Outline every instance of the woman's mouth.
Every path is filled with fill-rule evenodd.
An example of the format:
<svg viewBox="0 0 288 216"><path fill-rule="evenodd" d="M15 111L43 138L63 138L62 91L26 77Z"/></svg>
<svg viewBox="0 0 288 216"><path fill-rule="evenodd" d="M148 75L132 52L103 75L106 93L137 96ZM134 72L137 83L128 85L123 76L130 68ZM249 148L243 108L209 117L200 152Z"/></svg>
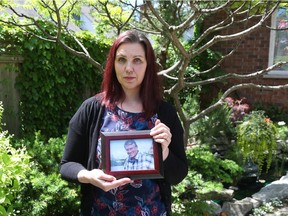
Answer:
<svg viewBox="0 0 288 216"><path fill-rule="evenodd" d="M130 81L134 80L136 78L134 77L124 77L125 80Z"/></svg>

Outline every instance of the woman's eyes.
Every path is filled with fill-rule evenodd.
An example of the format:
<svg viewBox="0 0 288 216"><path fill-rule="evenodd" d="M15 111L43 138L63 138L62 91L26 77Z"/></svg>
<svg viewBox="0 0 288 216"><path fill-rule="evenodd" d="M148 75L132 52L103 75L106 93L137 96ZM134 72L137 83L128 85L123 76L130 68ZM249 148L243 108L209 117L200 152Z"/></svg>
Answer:
<svg viewBox="0 0 288 216"><path fill-rule="evenodd" d="M122 57L121 57L116 60L121 63L127 62L126 61L126 59Z"/></svg>
<svg viewBox="0 0 288 216"><path fill-rule="evenodd" d="M142 60L139 58L137 58L133 60L135 63L142 63Z"/></svg>
<svg viewBox="0 0 288 216"><path fill-rule="evenodd" d="M120 63L126 63L127 59L122 57L121 57L116 60ZM135 58L134 60L133 58L133 63L137 64L142 63L142 60L139 58Z"/></svg>

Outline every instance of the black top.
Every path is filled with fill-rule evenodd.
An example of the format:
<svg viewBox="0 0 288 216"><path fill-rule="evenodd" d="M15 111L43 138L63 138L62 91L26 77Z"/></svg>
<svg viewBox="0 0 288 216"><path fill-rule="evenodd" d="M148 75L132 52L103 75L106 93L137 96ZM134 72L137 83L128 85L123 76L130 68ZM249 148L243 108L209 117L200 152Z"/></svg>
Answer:
<svg viewBox="0 0 288 216"><path fill-rule="evenodd" d="M97 144L101 127L102 119L105 109L101 104L99 96L94 96L84 101L70 121L68 133L64 153L61 162L60 172L63 179L71 182L78 183L77 174L84 169L90 170L98 168L99 164L95 161ZM159 179L158 181L163 199L164 199L168 214L171 212L171 185L178 184L184 179L187 174L188 170L187 160L184 147L183 138L183 129L180 122L174 107L163 101L161 104L157 113L161 122L168 126L172 135L171 142L169 146L169 154L164 163L164 179ZM82 216L90 215L92 204L92 198L93 196L91 187L94 187L89 184L81 184L81 191L82 195L81 206Z"/></svg>

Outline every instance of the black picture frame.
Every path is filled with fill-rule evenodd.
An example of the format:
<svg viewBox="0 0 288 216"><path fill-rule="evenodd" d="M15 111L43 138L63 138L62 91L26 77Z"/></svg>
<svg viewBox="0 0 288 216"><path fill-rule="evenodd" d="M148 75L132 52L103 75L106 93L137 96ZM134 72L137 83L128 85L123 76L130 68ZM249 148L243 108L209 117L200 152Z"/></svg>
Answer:
<svg viewBox="0 0 288 216"><path fill-rule="evenodd" d="M132 179L157 179L164 178L163 163L161 147L159 143L154 142L153 138L150 135L150 130L142 130L140 131L130 131L108 132L101 132L101 142L102 168L105 173L115 176L117 179L125 177L128 177ZM145 158L148 157L149 159L149 168L139 168L131 170L131 166L134 166L134 162L130 167L127 165L130 161L128 163L128 155L124 145L127 140L134 140L137 144L139 152L145 154ZM152 167L150 166L153 159ZM137 164L141 163L137 160Z"/></svg>

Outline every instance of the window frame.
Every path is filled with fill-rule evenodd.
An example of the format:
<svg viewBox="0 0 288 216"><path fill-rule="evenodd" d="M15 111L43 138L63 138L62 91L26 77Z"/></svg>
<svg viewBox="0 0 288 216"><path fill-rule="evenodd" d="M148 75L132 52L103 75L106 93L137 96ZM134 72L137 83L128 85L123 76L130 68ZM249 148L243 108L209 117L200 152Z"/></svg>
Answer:
<svg viewBox="0 0 288 216"><path fill-rule="evenodd" d="M276 34L276 30L270 30L270 37L269 50L268 61L268 65L269 67L273 65L275 55L275 50ZM264 74L264 78L288 78L288 70L272 70L265 75ZM276 15L279 8L273 12L273 13L271 17L271 27L274 29L276 29ZM288 8L285 9L288 10Z"/></svg>

